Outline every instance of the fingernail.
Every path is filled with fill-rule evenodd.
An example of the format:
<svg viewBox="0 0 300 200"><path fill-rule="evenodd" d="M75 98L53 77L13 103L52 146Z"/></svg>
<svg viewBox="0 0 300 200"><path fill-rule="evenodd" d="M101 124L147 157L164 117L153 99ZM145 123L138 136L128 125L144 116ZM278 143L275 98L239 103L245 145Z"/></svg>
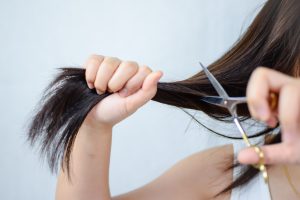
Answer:
<svg viewBox="0 0 300 200"><path fill-rule="evenodd" d="M88 87L91 89L93 89L93 84L91 83L87 83Z"/></svg>
<svg viewBox="0 0 300 200"><path fill-rule="evenodd" d="M96 90L97 94L100 95L104 93L98 90Z"/></svg>
<svg viewBox="0 0 300 200"><path fill-rule="evenodd" d="M161 70L158 70L155 72L160 74L160 78L163 74L163 72Z"/></svg>
<svg viewBox="0 0 300 200"><path fill-rule="evenodd" d="M121 96L126 97L127 93L128 93L128 89L126 88L125 88L121 90L120 93Z"/></svg>

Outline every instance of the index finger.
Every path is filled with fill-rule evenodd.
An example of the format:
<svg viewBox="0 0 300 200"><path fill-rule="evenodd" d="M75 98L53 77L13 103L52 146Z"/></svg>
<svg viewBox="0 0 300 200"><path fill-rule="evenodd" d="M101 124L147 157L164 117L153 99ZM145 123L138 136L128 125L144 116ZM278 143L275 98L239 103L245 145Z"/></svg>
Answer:
<svg viewBox="0 0 300 200"><path fill-rule="evenodd" d="M300 158L299 157L298 153L300 148L298 147L299 145L295 143L295 144L280 143L278 144L274 144L262 146L261 148L263 152L264 156L264 164L295 164L299 163ZM239 162L243 164L257 164L259 160L259 158L257 154L254 149L254 148L250 147L242 150L239 152L238 157Z"/></svg>
<svg viewBox="0 0 300 200"><path fill-rule="evenodd" d="M96 77L97 72L101 63L103 62L104 58L104 56L100 55L92 54L87 60L84 65L85 69L86 67L85 75L88 86L90 89L94 88L94 84Z"/></svg>
<svg viewBox="0 0 300 200"><path fill-rule="evenodd" d="M264 67L258 67L252 74L248 83L246 91L247 101L250 113L254 117L259 119L263 121L267 121L271 119L271 110L269 106L269 95L271 91L277 93L279 93L280 90L284 85L289 83L293 79L287 75L277 71Z"/></svg>

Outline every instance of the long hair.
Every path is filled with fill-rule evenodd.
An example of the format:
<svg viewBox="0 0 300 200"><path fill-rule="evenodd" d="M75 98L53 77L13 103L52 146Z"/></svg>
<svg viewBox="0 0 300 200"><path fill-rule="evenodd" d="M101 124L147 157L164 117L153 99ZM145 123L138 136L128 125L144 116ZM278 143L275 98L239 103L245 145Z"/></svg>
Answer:
<svg viewBox="0 0 300 200"><path fill-rule="evenodd" d="M300 76L300 4L298 0L269 0L265 4L245 33L241 37L233 46L230 50L208 67L212 73L224 87L230 96L245 96L247 84L251 73L259 66L264 66L292 76ZM62 68L59 74L46 89L34 116L29 126L28 134L28 138L32 145L39 141L41 154L46 156L48 162L52 172L56 171L60 163L64 170L70 171L69 163L73 145L79 129L88 113L94 106L111 93L107 92L99 96L95 90L91 90L87 86L85 78L85 70L77 67L68 67ZM173 82L159 82L157 93L151 100L166 104L175 106L181 109L187 108L201 111L214 118L221 121L228 121L230 116L227 110L213 106L201 100L203 96L217 94L202 70L187 79ZM226 187L221 193L227 192L234 188L245 184L258 174L258 170L248 165L240 176ZM243 120L251 118L247 105L240 105L237 111ZM281 141L281 134L279 131L276 136L265 142L269 144L277 143ZM277 128L266 128L253 136L267 135ZM239 164L235 164L229 167L234 167Z"/></svg>

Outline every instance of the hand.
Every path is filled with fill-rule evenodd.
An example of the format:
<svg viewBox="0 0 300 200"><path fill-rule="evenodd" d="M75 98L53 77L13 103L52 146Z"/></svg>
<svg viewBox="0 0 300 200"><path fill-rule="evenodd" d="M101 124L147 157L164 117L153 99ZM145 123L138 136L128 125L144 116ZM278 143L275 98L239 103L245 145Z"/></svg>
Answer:
<svg viewBox="0 0 300 200"><path fill-rule="evenodd" d="M265 164L300 164L300 79L294 78L279 72L263 67L259 67L251 75L247 88L247 97L248 105L251 115L255 118L265 122L271 127L275 126L279 119L282 135L282 143L262 146L265 158ZM239 162L245 164L254 164L258 162L259 158L253 148L248 148L241 151L238 156ZM268 96L271 91L279 94L278 104L278 108L275 112L271 110L268 103Z"/></svg>
<svg viewBox="0 0 300 200"><path fill-rule="evenodd" d="M99 55L92 55L86 62L85 66L86 70L86 78L87 84L90 89L95 88L98 94L102 94L107 91L113 93L102 100L90 111L84 123L96 127L111 127L127 117L136 111L140 107L146 103L154 97L157 91L157 83L163 74L162 71L153 72L148 66L139 66L136 62L128 61L121 61L120 59L113 57L106 57Z"/></svg>

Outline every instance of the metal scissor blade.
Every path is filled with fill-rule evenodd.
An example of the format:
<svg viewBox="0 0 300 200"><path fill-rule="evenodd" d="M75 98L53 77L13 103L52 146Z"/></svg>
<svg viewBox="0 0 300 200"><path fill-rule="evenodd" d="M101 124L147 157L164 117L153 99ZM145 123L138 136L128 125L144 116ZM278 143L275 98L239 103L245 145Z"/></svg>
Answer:
<svg viewBox="0 0 300 200"><path fill-rule="evenodd" d="M247 98L245 97L231 97L224 99L223 97L215 96L204 96L199 99L210 104L213 104L218 106L225 107L230 110L232 109L232 106L236 106L238 104L247 103Z"/></svg>
<svg viewBox="0 0 300 200"><path fill-rule="evenodd" d="M204 96L206 97L201 97L201 100L207 102L207 103L216 105L220 106L224 106L224 98L215 96Z"/></svg>
<svg viewBox="0 0 300 200"><path fill-rule="evenodd" d="M229 98L229 96L221 85L216 79L209 71L206 67L205 68L201 62L199 62L200 65L203 69L206 75L219 95L224 98Z"/></svg>

